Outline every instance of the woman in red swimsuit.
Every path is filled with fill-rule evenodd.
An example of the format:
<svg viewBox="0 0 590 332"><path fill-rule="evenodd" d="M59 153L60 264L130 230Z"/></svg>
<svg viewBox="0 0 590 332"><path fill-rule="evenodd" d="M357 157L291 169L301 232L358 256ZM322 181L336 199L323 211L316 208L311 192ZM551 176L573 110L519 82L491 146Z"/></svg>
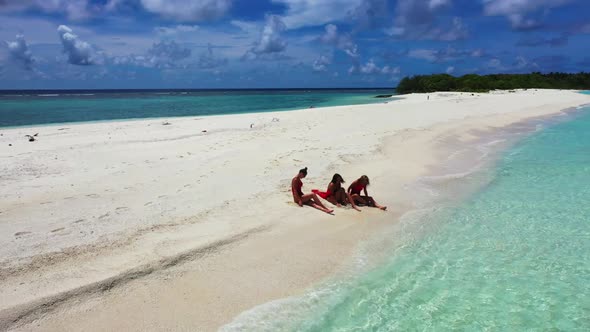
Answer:
<svg viewBox="0 0 590 332"><path fill-rule="evenodd" d="M292 179L292 191L294 202L300 206L307 205L311 206L317 209L330 214L333 213L333 209L328 209L323 205L318 197L315 193L307 194L303 194L302 189L303 184L301 179L306 177L307 173L307 167L300 170L297 176Z"/></svg>
<svg viewBox="0 0 590 332"><path fill-rule="evenodd" d="M316 189L312 190L312 192L318 195L318 196L339 207L342 205L346 206L350 202L353 208L358 211L362 211L354 204L354 201L350 195L343 189L341 184L345 182L340 174L336 173L329 184L326 192L322 192Z"/></svg>
<svg viewBox="0 0 590 332"><path fill-rule="evenodd" d="M348 193L352 198L353 201L359 204L368 205L366 206L376 207L382 210L386 210L387 208L386 206L382 206L377 203L372 197L368 196L367 189L366 187L370 184L369 178L365 174L358 179L352 183L348 188ZM361 196L361 191L365 194Z"/></svg>

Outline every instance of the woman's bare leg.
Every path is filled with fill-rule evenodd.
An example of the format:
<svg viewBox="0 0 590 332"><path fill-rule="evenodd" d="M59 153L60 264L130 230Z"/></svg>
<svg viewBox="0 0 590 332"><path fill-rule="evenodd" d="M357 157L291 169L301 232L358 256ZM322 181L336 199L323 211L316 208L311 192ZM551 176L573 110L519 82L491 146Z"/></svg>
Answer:
<svg viewBox="0 0 590 332"><path fill-rule="evenodd" d="M338 199L333 195L326 198L326 200L332 204L337 206L340 207L340 204L338 203Z"/></svg>
<svg viewBox="0 0 590 332"><path fill-rule="evenodd" d="M311 206L327 213L331 213L334 211L331 209L329 209L323 205L318 197L315 193L311 193L311 194L304 195L300 198L304 204L307 203L311 203Z"/></svg>
<svg viewBox="0 0 590 332"><path fill-rule="evenodd" d="M348 200L351 204L353 208L354 210L355 208L355 210L360 212L361 211L356 205L354 199L349 193L345 193L346 195L346 200Z"/></svg>
<svg viewBox="0 0 590 332"><path fill-rule="evenodd" d="M315 202L310 201L310 206L317 209L329 214L332 214L334 210L332 209L328 209L318 205L319 204L313 203Z"/></svg>
<svg viewBox="0 0 590 332"><path fill-rule="evenodd" d="M371 205L385 211L388 208L385 206L380 205L371 197L366 197L366 199L369 203Z"/></svg>

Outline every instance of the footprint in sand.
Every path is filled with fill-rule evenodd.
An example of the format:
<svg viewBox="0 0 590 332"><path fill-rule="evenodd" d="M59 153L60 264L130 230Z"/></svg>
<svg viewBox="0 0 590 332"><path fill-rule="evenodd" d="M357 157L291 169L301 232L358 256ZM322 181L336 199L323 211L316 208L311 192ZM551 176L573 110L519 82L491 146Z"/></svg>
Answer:
<svg viewBox="0 0 590 332"><path fill-rule="evenodd" d="M150 202L145 203L144 206L147 206L152 204L151 200Z"/></svg>
<svg viewBox="0 0 590 332"><path fill-rule="evenodd" d="M30 234L32 233L28 231L20 231L22 232L18 232L13 235L18 239Z"/></svg>
<svg viewBox="0 0 590 332"><path fill-rule="evenodd" d="M61 227L56 229L51 230L51 233L54 233L59 232L65 230L65 227Z"/></svg>
<svg viewBox="0 0 590 332"><path fill-rule="evenodd" d="M98 217L99 221L100 220L104 219L110 216L110 213L105 213L107 214L104 214Z"/></svg>
<svg viewBox="0 0 590 332"><path fill-rule="evenodd" d="M117 207L115 210L116 213L122 213L130 209L127 207Z"/></svg>
<svg viewBox="0 0 590 332"><path fill-rule="evenodd" d="M158 198L164 198L168 196L166 195L162 195L158 196Z"/></svg>
<svg viewBox="0 0 590 332"><path fill-rule="evenodd" d="M87 219L79 219L73 222L71 222L75 224L83 222Z"/></svg>
<svg viewBox="0 0 590 332"><path fill-rule="evenodd" d="M86 197L94 198L98 198L101 196L97 194L89 194L85 196L88 196Z"/></svg>

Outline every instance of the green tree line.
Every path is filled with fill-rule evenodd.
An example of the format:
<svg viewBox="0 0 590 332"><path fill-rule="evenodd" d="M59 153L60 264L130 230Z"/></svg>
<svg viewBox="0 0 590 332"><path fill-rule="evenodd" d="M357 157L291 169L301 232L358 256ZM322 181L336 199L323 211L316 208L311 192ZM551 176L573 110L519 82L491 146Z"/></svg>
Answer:
<svg viewBox="0 0 590 332"><path fill-rule="evenodd" d="M432 92L439 91L485 92L496 89L544 88L551 89L573 89L586 90L590 89L590 73L581 72L576 74L555 72L544 74L538 72L534 72L529 74L504 74L482 75L472 74L456 77L446 74L420 75L402 78L396 90L399 94Z"/></svg>

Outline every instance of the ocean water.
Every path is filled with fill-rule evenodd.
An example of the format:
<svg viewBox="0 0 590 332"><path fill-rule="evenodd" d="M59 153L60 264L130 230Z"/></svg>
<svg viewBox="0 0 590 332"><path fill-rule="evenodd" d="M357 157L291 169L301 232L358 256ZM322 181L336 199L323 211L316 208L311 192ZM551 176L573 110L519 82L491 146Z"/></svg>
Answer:
<svg viewBox="0 0 590 332"><path fill-rule="evenodd" d="M16 91L1 91L0 96L0 127L36 125L45 124L126 119L151 118L186 116L198 116L279 111L307 108L311 106L319 107L379 103L384 101L374 96L382 94L394 94L393 89L362 89L354 90L340 89L332 90L318 89L316 90L240 90L150 91L29 91L25 93Z"/></svg>
<svg viewBox="0 0 590 332"><path fill-rule="evenodd" d="M497 162L478 172L471 180L481 182L468 198L442 205L416 217L410 216L400 223L399 243L391 248L384 261L352 278L329 282L302 296L268 303L239 316L222 330L288 331L590 331L590 106L530 135L500 153Z"/></svg>

